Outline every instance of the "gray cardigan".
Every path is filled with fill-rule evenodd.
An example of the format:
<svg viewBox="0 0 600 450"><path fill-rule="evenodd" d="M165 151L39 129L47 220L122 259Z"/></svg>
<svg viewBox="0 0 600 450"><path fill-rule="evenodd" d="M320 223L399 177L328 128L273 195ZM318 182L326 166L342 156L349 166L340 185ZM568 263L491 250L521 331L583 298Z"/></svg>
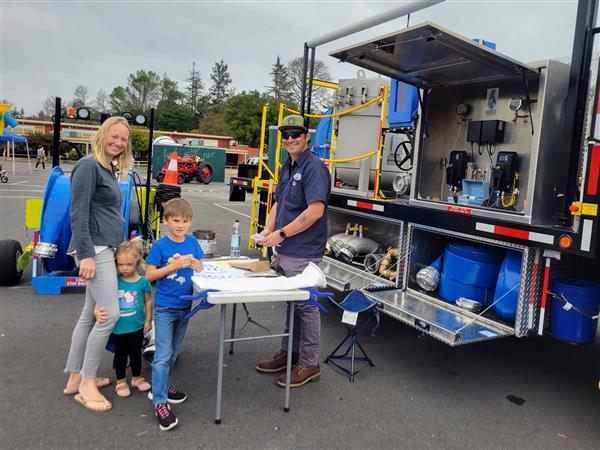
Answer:
<svg viewBox="0 0 600 450"><path fill-rule="evenodd" d="M124 233L124 222L121 212L122 193L114 174L100 165L93 157L88 156L81 159L75 166L71 174L71 195L70 218L72 235L67 253L76 252L78 259L95 256L94 246L110 246L115 247L122 242Z"/></svg>

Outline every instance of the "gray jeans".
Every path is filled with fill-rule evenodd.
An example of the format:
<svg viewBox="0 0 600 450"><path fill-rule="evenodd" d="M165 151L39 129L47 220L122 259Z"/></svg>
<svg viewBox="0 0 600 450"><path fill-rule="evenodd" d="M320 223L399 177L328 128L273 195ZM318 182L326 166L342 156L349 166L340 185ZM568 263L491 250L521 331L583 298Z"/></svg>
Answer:
<svg viewBox="0 0 600 450"><path fill-rule="evenodd" d="M88 282L85 295L85 301L82 312L72 334L71 344L66 365L65 372L80 372L84 377L95 378L101 359L105 352L105 347L112 331L120 315L118 296L118 289L116 268L113 249L109 247L95 255L96 269L96 276ZM96 305L104 309L108 316L108 320L101 324L95 322L94 309Z"/></svg>
<svg viewBox="0 0 600 450"><path fill-rule="evenodd" d="M294 329L292 345L293 352L299 352L299 362L308 367L316 366L319 362L320 340L320 312L317 307L310 305L306 305L298 303L294 303ZM307 265L311 262L317 263L321 261L321 258L316 259L296 258L279 254L277 256L277 266L284 275L288 277L296 275L302 272ZM289 310L291 303L288 302L288 308L286 316L286 323L284 333L289 332ZM287 352L288 338L284 336L281 343L281 349Z"/></svg>

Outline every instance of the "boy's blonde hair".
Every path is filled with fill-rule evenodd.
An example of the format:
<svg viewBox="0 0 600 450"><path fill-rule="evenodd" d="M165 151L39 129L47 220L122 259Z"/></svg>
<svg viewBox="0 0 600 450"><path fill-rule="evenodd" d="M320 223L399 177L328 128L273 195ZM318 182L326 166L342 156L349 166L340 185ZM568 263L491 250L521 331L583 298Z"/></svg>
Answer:
<svg viewBox="0 0 600 450"><path fill-rule="evenodd" d="M179 198L175 198L170 200L163 205L163 218L167 219L171 217L181 217L185 219L192 220L193 216L193 211L190 203L183 199Z"/></svg>
<svg viewBox="0 0 600 450"><path fill-rule="evenodd" d="M125 118L118 116L113 116L104 121L95 134L92 141L92 146L93 156L96 161L106 169L111 170L111 162L107 157L104 151L104 145L110 129L113 125L120 124L126 126L129 132L129 137L126 148L117 158L118 167L121 174L125 174L130 170L132 157L131 130L129 123Z"/></svg>
<svg viewBox="0 0 600 450"><path fill-rule="evenodd" d="M115 254L115 259L120 254L126 254L132 256L135 261L135 264L138 271L145 272L145 263L143 257L143 247L142 242L138 239L133 239L131 240L122 242L117 248Z"/></svg>

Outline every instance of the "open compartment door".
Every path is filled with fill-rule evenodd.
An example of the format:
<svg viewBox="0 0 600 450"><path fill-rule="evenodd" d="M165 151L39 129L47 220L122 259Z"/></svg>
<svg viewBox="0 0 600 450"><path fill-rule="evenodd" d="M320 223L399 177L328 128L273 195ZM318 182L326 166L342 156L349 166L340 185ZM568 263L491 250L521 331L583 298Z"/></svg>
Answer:
<svg viewBox="0 0 600 450"><path fill-rule="evenodd" d="M335 58L412 85L422 88L433 88L462 85L484 81L498 80L539 74L535 69L501 54L469 39L451 32L431 22L427 22L417 25L330 53Z"/></svg>
<svg viewBox="0 0 600 450"><path fill-rule="evenodd" d="M379 292L367 292L367 296L380 303L383 312L409 325L450 345L455 346L514 335L514 331L512 328L461 309L448 303L444 303L422 296L415 292L398 290L390 290Z"/></svg>

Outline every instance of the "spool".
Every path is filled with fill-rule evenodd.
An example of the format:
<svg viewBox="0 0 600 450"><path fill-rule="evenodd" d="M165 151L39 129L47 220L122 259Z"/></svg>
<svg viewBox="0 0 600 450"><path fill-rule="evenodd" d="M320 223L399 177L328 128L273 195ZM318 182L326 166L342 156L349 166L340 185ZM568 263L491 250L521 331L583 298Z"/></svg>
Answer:
<svg viewBox="0 0 600 450"><path fill-rule="evenodd" d="M217 243L216 242L216 232L209 230L194 230L193 233L194 236L198 241L206 257L211 257L215 256Z"/></svg>

